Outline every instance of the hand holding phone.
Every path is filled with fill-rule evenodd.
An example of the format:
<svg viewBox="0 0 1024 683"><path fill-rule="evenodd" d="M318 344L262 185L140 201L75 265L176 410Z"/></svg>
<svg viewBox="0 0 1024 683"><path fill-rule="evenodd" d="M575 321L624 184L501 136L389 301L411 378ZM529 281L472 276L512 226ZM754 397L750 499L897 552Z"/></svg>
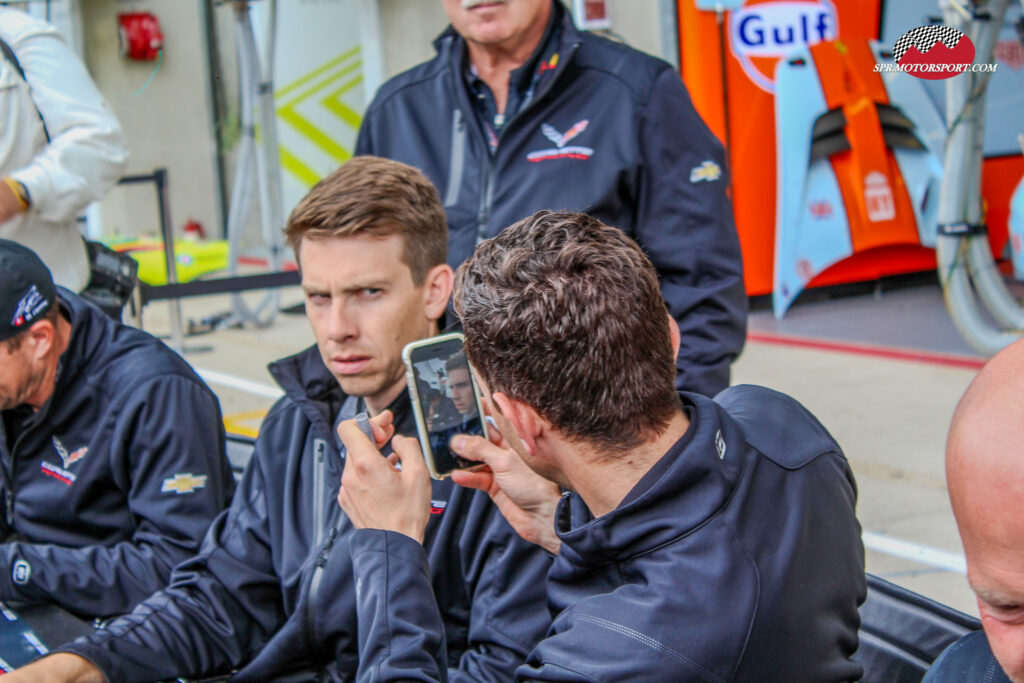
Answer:
<svg viewBox="0 0 1024 683"><path fill-rule="evenodd" d="M486 437L487 433L478 387L463 349L464 337L457 332L410 343L403 349L403 359L407 367L407 383L422 453L432 477L436 479L447 478L454 470L477 467L481 464L460 457L450 447L451 439L458 434L480 435Z"/></svg>

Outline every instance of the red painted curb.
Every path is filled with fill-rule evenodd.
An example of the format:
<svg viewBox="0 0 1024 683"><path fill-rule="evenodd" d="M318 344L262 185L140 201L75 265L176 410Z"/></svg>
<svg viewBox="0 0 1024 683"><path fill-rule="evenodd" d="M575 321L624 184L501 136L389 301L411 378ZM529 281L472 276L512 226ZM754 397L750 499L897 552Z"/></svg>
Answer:
<svg viewBox="0 0 1024 683"><path fill-rule="evenodd" d="M847 353L913 362L924 363L977 370L984 366L988 359L960 355L864 344L764 333L748 333L747 340L753 342Z"/></svg>

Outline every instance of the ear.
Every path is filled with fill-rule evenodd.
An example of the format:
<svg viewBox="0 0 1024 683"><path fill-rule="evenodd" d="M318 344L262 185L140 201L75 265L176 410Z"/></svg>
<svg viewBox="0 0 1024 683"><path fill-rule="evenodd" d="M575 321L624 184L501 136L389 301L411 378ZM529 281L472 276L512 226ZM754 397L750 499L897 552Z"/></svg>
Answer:
<svg viewBox="0 0 1024 683"><path fill-rule="evenodd" d="M681 337L677 321L669 314L666 314L668 321L670 335L673 351L673 357L677 359L681 343Z"/></svg>
<svg viewBox="0 0 1024 683"><path fill-rule="evenodd" d="M452 291L454 279L454 271L446 264L441 264L432 268L427 274L423 285L425 314L428 319L432 321L438 320L443 314L447 306Z"/></svg>
<svg viewBox="0 0 1024 683"><path fill-rule="evenodd" d="M55 342L56 332L54 325L50 320L45 319L36 322L28 329L26 341L31 347L30 352L32 357L38 360L46 356L52 348Z"/></svg>
<svg viewBox="0 0 1024 683"><path fill-rule="evenodd" d="M512 427L520 441L526 449L529 455L533 456L537 454L537 439L541 433L543 424L539 416L533 408L522 402L512 399L502 392L498 392L490 395L502 415Z"/></svg>

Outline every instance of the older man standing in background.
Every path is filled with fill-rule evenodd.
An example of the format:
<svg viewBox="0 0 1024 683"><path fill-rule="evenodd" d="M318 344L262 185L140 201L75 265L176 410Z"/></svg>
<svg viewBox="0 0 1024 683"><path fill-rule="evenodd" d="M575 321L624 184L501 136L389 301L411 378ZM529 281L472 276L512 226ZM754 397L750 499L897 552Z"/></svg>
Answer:
<svg viewBox="0 0 1024 683"><path fill-rule="evenodd" d="M559 0L442 0L452 26L436 40L437 57L385 83L366 112L356 152L393 158L421 169L440 190L449 224L449 264L456 266L468 258L478 242L497 234L506 226L541 209L578 209L624 231L641 245L657 269L661 292L680 329L682 342L677 359L677 386L711 396L729 385L729 366L744 344L747 311L739 245L728 197L723 149L697 114L679 77L669 64L628 47L578 30Z"/></svg>

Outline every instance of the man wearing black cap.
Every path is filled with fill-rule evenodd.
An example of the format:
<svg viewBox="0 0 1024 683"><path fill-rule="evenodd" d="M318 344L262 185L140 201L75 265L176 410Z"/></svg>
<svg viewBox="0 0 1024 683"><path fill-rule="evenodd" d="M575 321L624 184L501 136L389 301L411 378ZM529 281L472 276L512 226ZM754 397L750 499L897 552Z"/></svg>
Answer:
<svg viewBox="0 0 1024 683"><path fill-rule="evenodd" d="M217 398L183 360L151 335L114 322L70 291L55 286L50 272L31 249L0 238L0 539L0 600L16 607L52 646L81 630L79 619L120 615L165 584L174 565L195 553L209 523L228 503L235 484L224 451L224 434Z"/></svg>

